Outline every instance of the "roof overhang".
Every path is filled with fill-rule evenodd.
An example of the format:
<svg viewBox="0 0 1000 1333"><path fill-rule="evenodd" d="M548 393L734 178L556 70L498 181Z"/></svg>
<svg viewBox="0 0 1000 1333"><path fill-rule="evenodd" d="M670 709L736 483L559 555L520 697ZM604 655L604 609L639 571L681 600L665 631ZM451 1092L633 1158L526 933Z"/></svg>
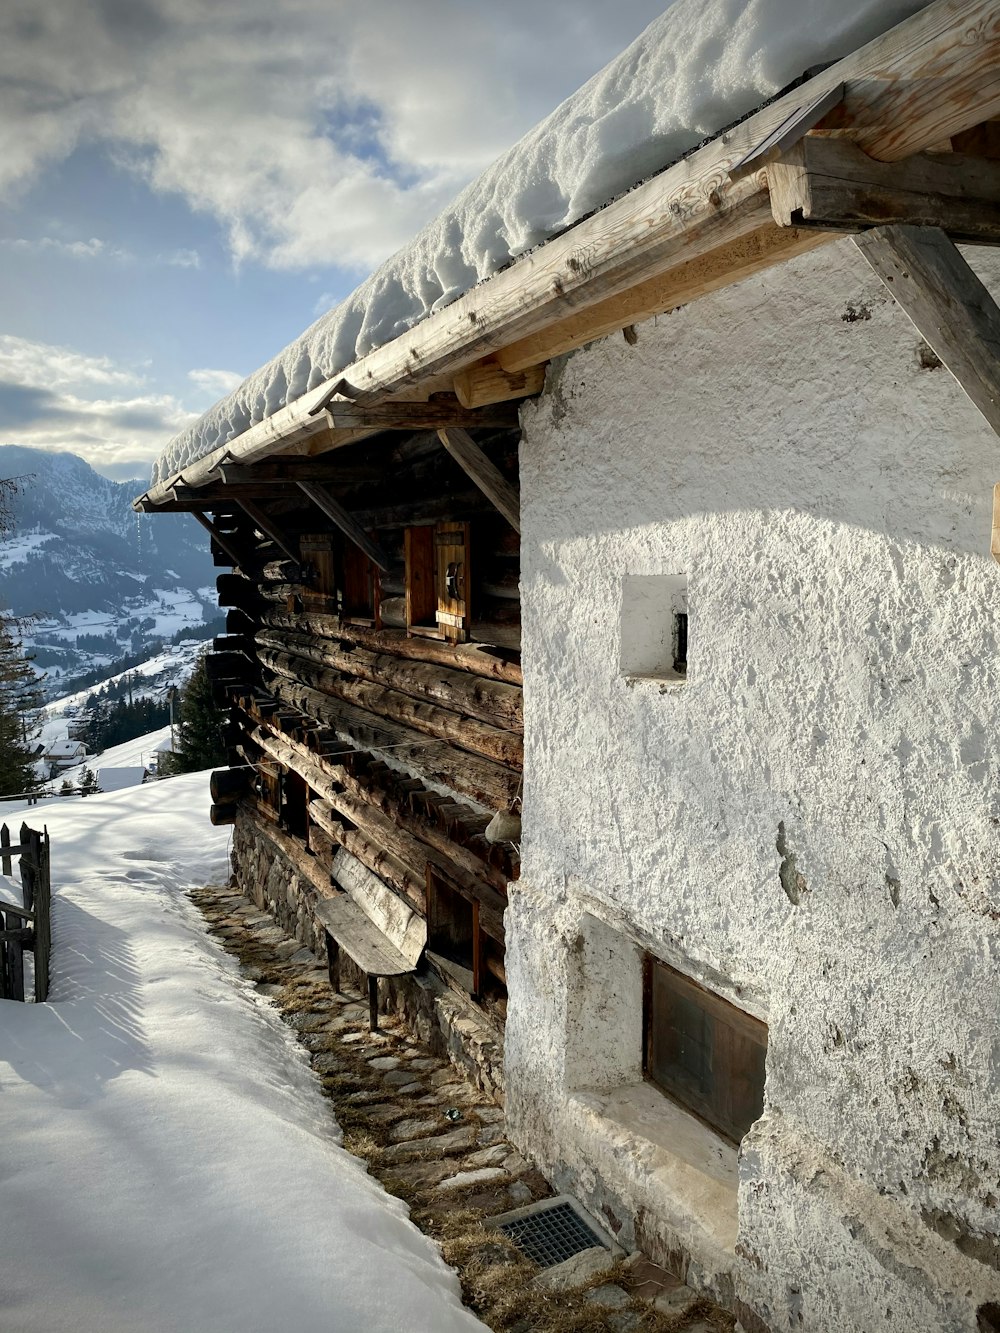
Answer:
<svg viewBox="0 0 1000 1333"><path fill-rule="evenodd" d="M419 405L466 415L454 425L476 425L475 409L538 392L547 361L605 334L677 307L852 231L896 221L947 227L956 198L965 202L963 239L1000 243L1000 166L977 156L972 206L963 155L952 153L954 138L1000 115L1000 0L936 0L929 7L783 96L338 374L146 492L133 503L142 511L171 506L174 494L224 480L223 468L271 458L314 456L416 421ZM840 196L835 217L816 212L813 174L831 170L818 141L809 160L796 149L806 135L835 141ZM946 152L952 155L930 216L925 188L918 218L905 176L906 164L931 152L939 166ZM898 164L873 181L871 162Z"/></svg>

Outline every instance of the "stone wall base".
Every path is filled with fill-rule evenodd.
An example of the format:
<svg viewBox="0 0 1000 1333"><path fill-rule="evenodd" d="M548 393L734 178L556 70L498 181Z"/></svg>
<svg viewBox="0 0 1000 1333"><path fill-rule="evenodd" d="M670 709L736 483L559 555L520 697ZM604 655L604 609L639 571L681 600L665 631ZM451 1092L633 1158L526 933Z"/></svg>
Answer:
<svg viewBox="0 0 1000 1333"><path fill-rule="evenodd" d="M429 969L409 976L382 979L379 984L379 1011L397 1016L433 1054L447 1056L475 1086L502 1105L504 1096L502 1032L471 999L460 994ZM325 929L315 921L314 909L321 896L314 882L299 870L278 844L279 834L273 837L245 811L241 811L234 826L231 859L236 882L245 895L276 918L278 925L312 951L324 966L327 960ZM340 960L342 984L365 990L365 977L342 951Z"/></svg>

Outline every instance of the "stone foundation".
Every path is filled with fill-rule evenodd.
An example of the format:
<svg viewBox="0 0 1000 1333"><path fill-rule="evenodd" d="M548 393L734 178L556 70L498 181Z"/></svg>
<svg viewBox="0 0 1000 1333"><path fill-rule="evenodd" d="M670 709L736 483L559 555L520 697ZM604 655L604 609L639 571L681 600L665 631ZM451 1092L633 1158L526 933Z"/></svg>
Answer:
<svg viewBox="0 0 1000 1333"><path fill-rule="evenodd" d="M408 976L379 980L379 1012L396 1015L435 1054L448 1057L474 1085L502 1105L504 1097L503 1062L503 1035L470 998L465 998L428 970ZM245 812L241 812L234 827L231 857L234 876L243 893L272 915L282 928L312 951L324 965L327 959L325 931L313 915L321 894L308 876L297 869L265 827L258 824ZM364 990L365 978L342 950L340 959L342 984Z"/></svg>

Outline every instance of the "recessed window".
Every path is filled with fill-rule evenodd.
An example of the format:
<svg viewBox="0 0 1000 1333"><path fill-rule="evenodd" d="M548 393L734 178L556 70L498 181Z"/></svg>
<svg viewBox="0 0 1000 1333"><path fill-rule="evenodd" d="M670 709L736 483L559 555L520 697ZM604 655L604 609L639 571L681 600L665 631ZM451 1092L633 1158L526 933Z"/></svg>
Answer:
<svg viewBox="0 0 1000 1333"><path fill-rule="evenodd" d="M497 912L498 903L484 902L450 882L435 866L426 866L427 952L434 958L439 969L476 999L488 999L492 1007L506 1005L506 979L502 933L502 914Z"/></svg>
<svg viewBox="0 0 1000 1333"><path fill-rule="evenodd" d="M407 624L409 635L440 638L455 642L468 639L469 617L470 524L466 523L449 523L407 528L405 539Z"/></svg>
<svg viewBox="0 0 1000 1333"><path fill-rule="evenodd" d="M688 600L687 577L683 575L626 575L623 581L621 624L621 672L627 676L682 682L687 678L688 646Z"/></svg>
<svg viewBox="0 0 1000 1333"><path fill-rule="evenodd" d="M767 1039L766 1025L647 954L645 965L644 1026L644 1071L647 1078L726 1137L738 1143L762 1113Z"/></svg>

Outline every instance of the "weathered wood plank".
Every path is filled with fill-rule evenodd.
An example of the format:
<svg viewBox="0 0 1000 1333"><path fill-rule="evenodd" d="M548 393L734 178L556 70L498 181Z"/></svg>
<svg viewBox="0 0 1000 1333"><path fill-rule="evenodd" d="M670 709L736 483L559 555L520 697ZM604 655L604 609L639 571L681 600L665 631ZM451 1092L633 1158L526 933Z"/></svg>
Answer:
<svg viewBox="0 0 1000 1333"><path fill-rule="evenodd" d="M416 908L421 915L425 915L425 895L422 866L420 870L404 863L396 856L372 840L364 830L350 827L339 819L335 811L325 802L314 800L309 803L309 817L335 842L346 849L388 885Z"/></svg>
<svg viewBox="0 0 1000 1333"><path fill-rule="evenodd" d="M313 414L325 410L327 423L331 430L432 430L451 425L467 427L516 427L518 418L517 409L498 399L485 400L481 403L463 404L457 396L440 394L425 402L387 402L360 407L346 401L334 401L314 407Z"/></svg>
<svg viewBox="0 0 1000 1333"><path fill-rule="evenodd" d="M855 244L923 338L931 346L997 435L1000 435L1000 308L949 238L940 229L896 226L871 230L853 239Z"/></svg>
<svg viewBox="0 0 1000 1333"><path fill-rule="evenodd" d="M264 752L285 766L296 770L317 794L330 801L338 786L357 800L367 803L427 847L414 860L425 860L437 852L462 873L489 884L497 891L505 890L506 878L503 872L461 844L426 818L420 818L400 799L391 792L355 776L350 768L337 762L335 754L329 757L314 753L289 737L277 735L267 727L261 726L254 730L252 740ZM423 791L422 783L416 785Z"/></svg>
<svg viewBox="0 0 1000 1333"><path fill-rule="evenodd" d="M331 496L327 490L317 483L301 481L297 484L301 490L348 538L358 548L382 570L390 568L390 562L379 545L341 504Z"/></svg>
<svg viewBox="0 0 1000 1333"><path fill-rule="evenodd" d="M458 428L446 428L438 431L439 437L446 450L516 531L520 533L520 503L519 494L466 431Z"/></svg>
<svg viewBox="0 0 1000 1333"><path fill-rule="evenodd" d="M525 398L540 393L544 385L545 365L533 365L523 370L512 372L505 370L495 358L487 358L459 372L454 378L453 383L457 398L465 407L474 408L485 404Z"/></svg>
<svg viewBox="0 0 1000 1333"><path fill-rule="evenodd" d="M338 897L325 899L314 906L313 914L361 970L372 976L398 976L414 972L414 965L385 936L352 898L345 894Z"/></svg>
<svg viewBox="0 0 1000 1333"><path fill-rule="evenodd" d="M943 228L954 240L1000 243L1000 163L956 154L919 154L900 162L885 163L873 160L847 139L807 136L767 169L773 216L780 226L817 226L823 229L855 229L899 223Z"/></svg>

